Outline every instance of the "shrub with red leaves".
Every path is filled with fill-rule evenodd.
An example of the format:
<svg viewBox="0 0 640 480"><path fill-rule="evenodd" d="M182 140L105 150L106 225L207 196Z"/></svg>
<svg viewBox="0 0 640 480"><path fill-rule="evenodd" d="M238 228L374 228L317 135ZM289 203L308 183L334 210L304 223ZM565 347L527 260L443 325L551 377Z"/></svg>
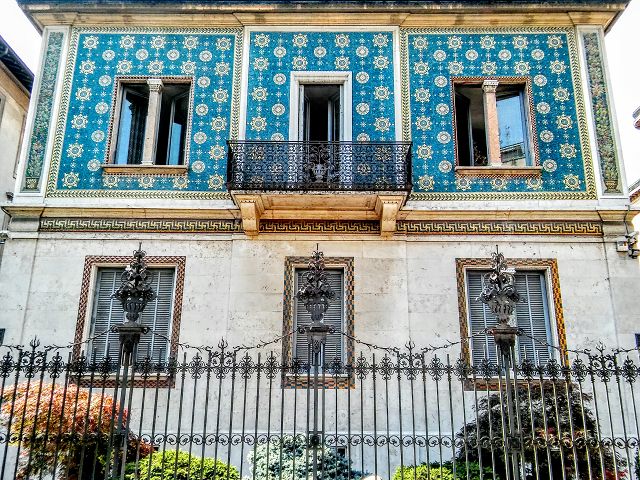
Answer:
<svg viewBox="0 0 640 480"><path fill-rule="evenodd" d="M5 389L1 398L0 415L0 425L10 431L9 443L21 448L17 478L19 480L42 474L60 475L71 480L90 479L95 472L95 478L100 478L108 468L109 451L113 444L110 440L116 427L119 410L112 396L71 385L66 386L25 382ZM130 433L128 440L127 460L145 457L153 451L153 446ZM126 427L128 416L126 409L123 413L123 423Z"/></svg>

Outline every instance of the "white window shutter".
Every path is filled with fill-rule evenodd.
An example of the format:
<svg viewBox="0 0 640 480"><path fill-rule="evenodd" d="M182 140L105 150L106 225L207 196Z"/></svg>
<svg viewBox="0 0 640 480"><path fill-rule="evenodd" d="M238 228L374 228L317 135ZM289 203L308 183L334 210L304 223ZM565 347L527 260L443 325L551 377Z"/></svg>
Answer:
<svg viewBox="0 0 640 480"><path fill-rule="evenodd" d="M138 347L136 358L140 360L149 355L153 361L163 361L167 359L171 330L175 269L171 268L149 269L151 286L156 293L156 297L153 301L149 302L140 318L141 323L154 331L156 335L149 333L142 335ZM124 269L102 268L98 270L90 335L91 337L109 330L115 325L121 324L125 318L125 314L120 303L111 296L121 284L121 275ZM95 356L96 360L101 360L108 353L113 360L117 359L119 352L119 342L117 333L110 332L91 341L90 354Z"/></svg>
<svg viewBox="0 0 640 480"><path fill-rule="evenodd" d="M338 332L344 332L344 276L342 270L326 270L327 278L330 286L334 292L335 296L330 302L329 307L324 317L324 321L326 324L334 327L335 333L328 335L325 346L325 355L324 360L327 364L337 359L344 363L344 336ZM294 346L293 357L298 359L303 362L307 362L309 358L309 352L307 335L298 333L298 327L310 325L311 321L311 317L305 308L303 303L295 299L294 304ZM302 274L307 270L299 269L296 272L295 292L296 294L302 281Z"/></svg>

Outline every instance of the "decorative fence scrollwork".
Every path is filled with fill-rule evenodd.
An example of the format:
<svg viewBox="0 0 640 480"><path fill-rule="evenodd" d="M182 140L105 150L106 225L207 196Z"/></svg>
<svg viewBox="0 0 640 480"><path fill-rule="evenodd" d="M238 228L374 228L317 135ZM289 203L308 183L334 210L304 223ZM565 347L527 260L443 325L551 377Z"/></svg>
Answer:
<svg viewBox="0 0 640 480"><path fill-rule="evenodd" d="M244 140L246 141L228 141L228 150L227 185L229 190L290 191L379 191L408 192L412 189L411 176L411 142L299 142Z"/></svg>
<svg viewBox="0 0 640 480"><path fill-rule="evenodd" d="M508 466L514 457L520 479L586 479L635 478L640 425L637 406L639 367L636 351L573 351L566 362L554 360L540 366L527 359L514 365L507 380L504 363L469 365L460 356L459 344L451 343L445 348L417 348L412 342L401 348L382 348L360 342L352 365L337 359L325 359L320 366L304 358L283 363L280 341L232 348L224 341L217 346L183 347L179 357L160 362L144 359L133 363L124 377L119 358L97 358L89 353L73 359L70 347L8 347L0 360L0 478L113 478L114 459L122 457L126 468L114 478L148 478L150 465L165 469L167 479L180 469L190 468L189 478L200 479L213 468L224 471L223 478L241 479L313 478L314 461L317 479L358 479L370 474L386 479L412 480L428 470L450 471L455 478L507 480L514 477ZM510 382L515 430L507 429L506 381ZM117 429L123 377L127 383L121 432ZM317 413L317 428L312 427Z"/></svg>

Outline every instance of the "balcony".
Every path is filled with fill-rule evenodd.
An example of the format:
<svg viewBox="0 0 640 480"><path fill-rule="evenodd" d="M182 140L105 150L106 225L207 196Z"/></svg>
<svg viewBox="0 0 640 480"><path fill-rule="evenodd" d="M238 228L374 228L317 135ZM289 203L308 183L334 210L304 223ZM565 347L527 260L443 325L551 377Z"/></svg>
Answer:
<svg viewBox="0 0 640 480"><path fill-rule="evenodd" d="M395 218L411 190L411 142L314 142L248 141L228 141L227 187L241 212L245 232L251 235L257 234L260 218L301 219L336 219L341 220L380 219L383 234L389 234L391 228L395 229Z"/></svg>

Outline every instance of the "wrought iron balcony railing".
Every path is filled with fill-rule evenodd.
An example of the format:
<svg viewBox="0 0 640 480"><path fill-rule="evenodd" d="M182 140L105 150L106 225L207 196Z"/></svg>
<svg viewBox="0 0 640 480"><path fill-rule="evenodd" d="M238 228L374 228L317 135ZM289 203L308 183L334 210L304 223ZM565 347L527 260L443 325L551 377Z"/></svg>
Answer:
<svg viewBox="0 0 640 480"><path fill-rule="evenodd" d="M257 141L228 141L228 154L227 185L229 190L294 191L381 191L408 192L412 189L411 176L411 142L296 142L255 140Z"/></svg>

